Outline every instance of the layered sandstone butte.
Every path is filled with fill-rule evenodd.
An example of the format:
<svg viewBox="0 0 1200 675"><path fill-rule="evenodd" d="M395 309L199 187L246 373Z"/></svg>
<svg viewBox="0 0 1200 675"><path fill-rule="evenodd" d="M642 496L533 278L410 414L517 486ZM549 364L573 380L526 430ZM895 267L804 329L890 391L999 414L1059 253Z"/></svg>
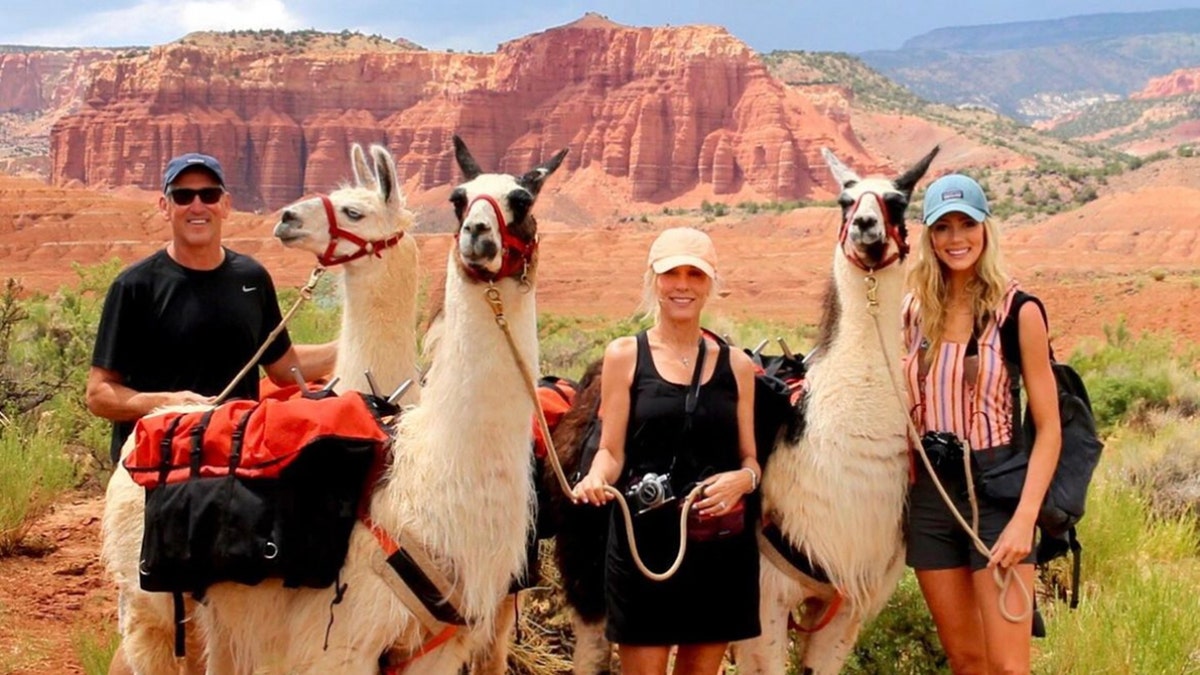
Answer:
<svg viewBox="0 0 1200 675"><path fill-rule="evenodd" d="M1143 90L1130 95L1130 99L1149 99L1166 98L1180 95L1200 93L1200 68L1187 68L1177 70L1167 75L1151 79Z"/></svg>
<svg viewBox="0 0 1200 675"><path fill-rule="evenodd" d="M714 27L629 28L591 14L574 23L505 43L492 55L432 52L396 47L389 50L254 48L185 41L153 48L146 55L97 64L82 110L57 122L51 138L52 180L59 184L76 179L91 185L158 187L162 165L173 154L198 148L222 158L239 208L277 207L309 191L327 190L350 175L347 148L350 142L384 142L392 149L409 190L426 191L456 179L450 135L463 135L482 166L520 172L564 146L571 149L556 185L609 186L622 200L665 202L690 194L776 200L826 196L834 189L818 151L823 144L835 148L849 164L867 170L877 168L853 135L848 117L823 115L811 101L771 77L754 51L722 29Z"/></svg>
<svg viewBox="0 0 1200 675"><path fill-rule="evenodd" d="M89 81L88 68L90 64L137 50L77 49L48 49L11 46L0 46L0 172L44 176L49 175L50 129L56 120L80 107Z"/></svg>
<svg viewBox="0 0 1200 675"><path fill-rule="evenodd" d="M101 49L21 49L9 47L0 50L0 113L43 114L82 99L86 87L88 66L97 61L113 58L124 52L119 50ZM131 55L138 50L127 50Z"/></svg>

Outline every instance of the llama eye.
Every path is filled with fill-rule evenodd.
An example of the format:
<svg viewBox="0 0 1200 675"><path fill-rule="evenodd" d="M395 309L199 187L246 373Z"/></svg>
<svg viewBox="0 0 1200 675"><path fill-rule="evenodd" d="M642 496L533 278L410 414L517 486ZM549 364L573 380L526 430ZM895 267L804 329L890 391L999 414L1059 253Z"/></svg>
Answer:
<svg viewBox="0 0 1200 675"><path fill-rule="evenodd" d="M839 196L837 202L840 207L844 209L848 208L853 205L854 201L855 200L848 195L843 193L843 194Z"/></svg>
<svg viewBox="0 0 1200 675"><path fill-rule="evenodd" d="M353 221L357 221L361 220L364 216L364 214L358 210L351 207L344 207L343 212L349 219Z"/></svg>

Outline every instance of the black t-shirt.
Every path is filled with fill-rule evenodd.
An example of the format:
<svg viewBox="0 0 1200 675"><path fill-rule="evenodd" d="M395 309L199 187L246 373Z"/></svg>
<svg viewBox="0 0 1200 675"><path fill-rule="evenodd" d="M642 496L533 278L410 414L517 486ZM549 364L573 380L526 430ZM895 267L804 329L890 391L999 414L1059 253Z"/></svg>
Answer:
<svg viewBox="0 0 1200 675"><path fill-rule="evenodd" d="M181 266L162 250L134 264L117 276L106 297L91 365L119 372L125 385L137 391L169 391L190 390L208 396L220 394L282 320L272 280L266 270L253 258L225 249L225 261L214 270L200 271ZM230 397L254 399L258 396L258 373L252 369L238 384ZM264 354L258 363L269 364L281 358L292 344L285 329ZM115 462L119 457L120 447L135 425L131 422L116 422L110 449Z"/></svg>

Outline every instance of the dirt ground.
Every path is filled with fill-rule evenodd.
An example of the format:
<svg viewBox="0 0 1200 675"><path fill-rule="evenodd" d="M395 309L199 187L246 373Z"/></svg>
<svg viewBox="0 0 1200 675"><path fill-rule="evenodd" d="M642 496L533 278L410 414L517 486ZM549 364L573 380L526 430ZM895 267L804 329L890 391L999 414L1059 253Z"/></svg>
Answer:
<svg viewBox="0 0 1200 675"><path fill-rule="evenodd" d="M104 571L98 556L103 495L94 489L89 493L73 492L32 524L25 549L21 554L0 559L0 675L84 674L77 647L80 643L106 644L116 625L116 592Z"/></svg>

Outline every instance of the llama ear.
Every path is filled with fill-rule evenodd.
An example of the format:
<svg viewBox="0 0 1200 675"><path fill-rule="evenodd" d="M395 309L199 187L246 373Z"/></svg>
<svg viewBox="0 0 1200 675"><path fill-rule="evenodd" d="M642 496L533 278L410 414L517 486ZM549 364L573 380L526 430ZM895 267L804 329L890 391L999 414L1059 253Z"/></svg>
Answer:
<svg viewBox="0 0 1200 675"><path fill-rule="evenodd" d="M351 146L352 168L356 186L363 187L373 190L378 190L377 180L374 172L367 163L365 153L361 145L356 143Z"/></svg>
<svg viewBox="0 0 1200 675"><path fill-rule="evenodd" d="M558 169L570 149L564 148L557 153L547 161L520 177L518 182L536 196L539 192L545 180Z"/></svg>
<svg viewBox="0 0 1200 675"><path fill-rule="evenodd" d="M392 155L383 145L372 145L371 152L375 165L374 175L377 181L376 188L386 204L390 207L397 209L404 206L404 197L399 187L395 164Z"/></svg>
<svg viewBox="0 0 1200 675"><path fill-rule="evenodd" d="M916 184L926 173L933 159L938 153L940 149L940 145L933 148L930 152L895 180L893 185L910 197Z"/></svg>
<svg viewBox="0 0 1200 675"><path fill-rule="evenodd" d="M821 153L835 180L841 188L845 188L860 181L858 174L844 164L827 148L821 147Z"/></svg>
<svg viewBox="0 0 1200 675"><path fill-rule="evenodd" d="M458 136L454 134L453 141L458 165L463 174L466 181L472 180L483 173L468 149L464 141Z"/></svg>

